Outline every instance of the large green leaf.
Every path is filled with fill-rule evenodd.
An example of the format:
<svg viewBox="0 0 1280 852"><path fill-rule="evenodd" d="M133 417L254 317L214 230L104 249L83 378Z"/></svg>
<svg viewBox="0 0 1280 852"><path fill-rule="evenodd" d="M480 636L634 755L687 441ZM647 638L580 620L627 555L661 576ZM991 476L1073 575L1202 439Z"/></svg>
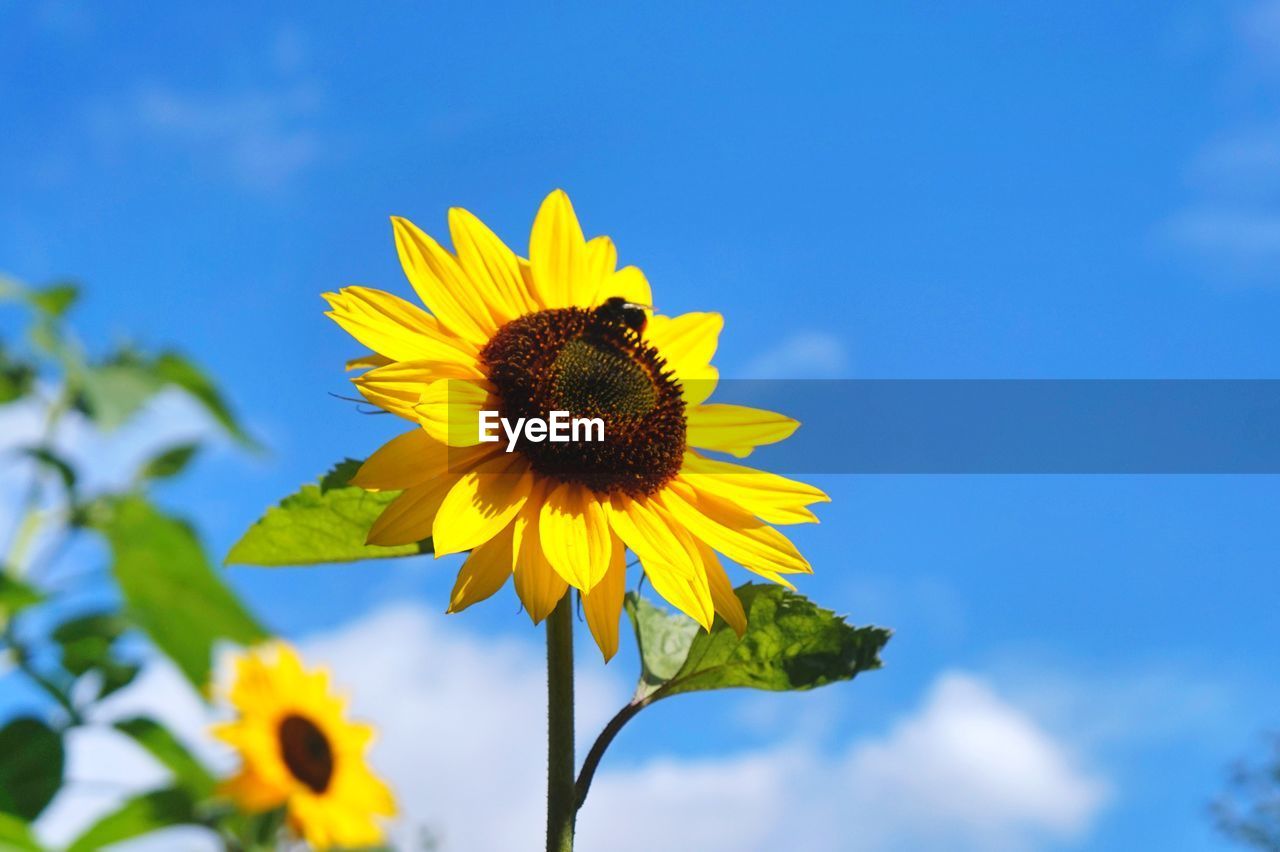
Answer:
<svg viewBox="0 0 1280 852"><path fill-rule="evenodd" d="M44 722L32 717L21 717L10 722L0 730L0 810L30 822L37 817L53 797L62 783L65 755L61 736Z"/></svg>
<svg viewBox="0 0 1280 852"><path fill-rule="evenodd" d="M307 485L268 510L232 548L226 559L227 563L266 566L306 565L414 555L431 552L430 539L415 544L387 547L364 544L373 521L400 492L370 492L348 483L362 462L348 459L336 465L318 484Z"/></svg>
<svg viewBox="0 0 1280 852"><path fill-rule="evenodd" d="M674 626L675 618L632 594L628 595L627 608L635 628L644 666L637 697L663 698L687 692L737 687L777 691L804 690L855 677L858 673L881 667L879 653L890 637L890 631L876 627L855 627L830 611L822 609L803 596L775 585L747 584L735 590L746 611L749 625L741 639L723 620L717 619L710 632L681 630Z"/></svg>
<svg viewBox="0 0 1280 852"><path fill-rule="evenodd" d="M31 831L26 821L7 813L0 812L0 850L7 852L41 852L41 847Z"/></svg>
<svg viewBox="0 0 1280 852"><path fill-rule="evenodd" d="M197 798L203 798L212 792L216 783L214 778L201 762L164 726L150 718L136 717L117 722L115 727L133 739L147 751L159 762L172 772L177 783Z"/></svg>
<svg viewBox="0 0 1280 852"><path fill-rule="evenodd" d="M107 846L144 835L163 828L198 822L194 800L184 789L170 788L145 793L128 800L118 809L95 822L67 848L67 852L96 852Z"/></svg>
<svg viewBox="0 0 1280 852"><path fill-rule="evenodd" d="M134 496L103 502L93 514L93 524L106 535L114 555L113 571L132 618L199 689L207 685L214 643L223 640L249 645L267 638L267 634L210 565L195 534L187 524L163 514L140 497Z"/></svg>

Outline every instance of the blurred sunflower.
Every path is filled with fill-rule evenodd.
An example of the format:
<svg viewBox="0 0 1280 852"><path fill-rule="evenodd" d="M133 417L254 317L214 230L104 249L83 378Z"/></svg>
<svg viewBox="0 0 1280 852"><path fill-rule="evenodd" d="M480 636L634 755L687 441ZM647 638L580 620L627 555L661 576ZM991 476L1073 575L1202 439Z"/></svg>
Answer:
<svg viewBox="0 0 1280 852"><path fill-rule="evenodd" d="M810 564L772 524L815 522L808 505L829 499L816 487L702 456L700 448L746 457L755 447L787 438L799 423L772 411L706 402L719 377L711 362L724 320L715 312L650 317L637 306L653 304L648 281L633 265L618 269L615 246L607 236L586 240L566 193L556 190L543 201L532 227L528 261L518 256L475 216L457 207L448 211L453 253L405 219L392 218L395 241L405 274L430 313L387 292L358 286L326 294L331 318L374 353L347 366L367 370L352 380L366 400L417 425L370 456L352 482L368 490L402 490L368 532L371 544L397 545L432 537L436 556L471 551L459 573L448 610L455 613L494 594L510 578L534 623L548 616L570 586L580 591L588 624L607 661L616 651L625 586L626 549L636 554L656 592L708 629L717 613L741 635L747 619L716 552L767 579L789 585L783 575L811 572ZM557 443L520 438L514 450L479 440L479 411L497 411L504 419L547 418L552 410L604 420L604 441Z"/></svg>
<svg viewBox="0 0 1280 852"><path fill-rule="evenodd" d="M256 813L285 807L290 828L315 849L370 847L381 843L384 835L375 817L395 815L395 804L389 789L368 769L364 754L374 734L372 727L346 721L344 700L331 692L326 670L305 670L294 649L282 643L275 643L237 658L229 699L238 713L236 720L216 726L213 735L235 748L242 760L241 770L223 785L223 792L245 811Z"/></svg>

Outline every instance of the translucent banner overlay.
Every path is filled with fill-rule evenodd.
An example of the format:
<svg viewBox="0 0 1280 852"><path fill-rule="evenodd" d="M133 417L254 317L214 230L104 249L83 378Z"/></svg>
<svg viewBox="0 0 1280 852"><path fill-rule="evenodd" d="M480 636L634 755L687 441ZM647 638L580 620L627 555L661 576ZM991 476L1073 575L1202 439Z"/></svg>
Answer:
<svg viewBox="0 0 1280 852"><path fill-rule="evenodd" d="M751 406L782 412L803 424L787 441L757 449L745 462L767 470L792 473L1029 474L1147 474L1280 473L1280 380L816 380L812 381L721 381L710 402Z"/></svg>

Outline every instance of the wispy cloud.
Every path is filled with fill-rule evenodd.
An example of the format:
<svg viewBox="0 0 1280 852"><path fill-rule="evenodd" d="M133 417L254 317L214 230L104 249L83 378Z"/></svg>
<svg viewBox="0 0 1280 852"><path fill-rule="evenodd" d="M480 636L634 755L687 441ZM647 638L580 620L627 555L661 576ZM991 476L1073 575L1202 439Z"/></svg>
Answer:
<svg viewBox="0 0 1280 852"><path fill-rule="evenodd" d="M232 179L246 189L269 192L279 190L325 157L327 148L318 124L324 106L323 87L308 73L305 40L295 28L284 28L257 53L255 65L260 69L255 83L232 88L189 89L163 81L142 82L124 94L98 102L90 111L90 126L101 147L116 154L155 144L196 168Z"/></svg>
<svg viewBox="0 0 1280 852"><path fill-rule="evenodd" d="M755 379L812 379L837 378L846 374L850 365L850 358L844 341L832 333L820 331L805 331L788 336L776 345L756 355L744 368L738 378Z"/></svg>
<svg viewBox="0 0 1280 852"><path fill-rule="evenodd" d="M1236 119L1228 119L1223 129L1208 141L1188 165L1188 181L1193 193L1184 206L1163 222L1158 232L1166 241L1219 272L1238 278L1274 281L1276 264L1280 259L1280 113L1262 121L1253 113ZM1260 0L1238 9L1229 28L1232 49L1227 53L1236 85L1261 91L1273 100L1280 89L1280 0Z"/></svg>

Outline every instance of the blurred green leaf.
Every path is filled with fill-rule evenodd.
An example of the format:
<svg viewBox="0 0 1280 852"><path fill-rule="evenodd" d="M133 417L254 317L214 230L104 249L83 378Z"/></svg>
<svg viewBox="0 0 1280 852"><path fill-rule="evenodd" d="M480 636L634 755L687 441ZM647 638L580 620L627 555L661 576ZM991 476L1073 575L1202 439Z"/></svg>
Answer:
<svg viewBox="0 0 1280 852"><path fill-rule="evenodd" d="M710 632L696 630L677 669L658 685L642 677L639 697L651 694L657 699L694 691L741 687L775 691L806 690L834 682L852 679L859 673L880 668L879 653L891 636L890 631L876 627L856 628L832 612L821 608L805 597L776 585L746 584L735 590L748 615L748 627L741 640L723 620L717 619ZM681 655L682 634L673 634L669 615L639 599L634 593L628 595L627 608L632 619L646 672L657 662L663 672L669 671Z"/></svg>
<svg viewBox="0 0 1280 852"><path fill-rule="evenodd" d="M109 644L129 630L129 622L116 612L94 612L75 616L60 624L51 634L51 639L60 644L67 644L85 640L105 639Z"/></svg>
<svg viewBox="0 0 1280 852"><path fill-rule="evenodd" d="M199 760L166 728L154 720L143 717L135 717L115 723L115 727L136 741L159 762L172 772L177 782L197 799L201 799L211 794L215 788L216 780Z"/></svg>
<svg viewBox="0 0 1280 852"><path fill-rule="evenodd" d="M55 452L45 447L32 447L23 449L22 453L40 463L44 467L58 476L67 491L74 490L77 479L76 471L68 462Z"/></svg>
<svg viewBox="0 0 1280 852"><path fill-rule="evenodd" d="M182 356L168 351L157 357L153 363L153 368L158 376L168 383L183 389L200 403L229 434L244 446L255 449L259 448L257 442L245 432L232 413L228 404L212 381L199 368Z"/></svg>
<svg viewBox="0 0 1280 852"><path fill-rule="evenodd" d="M167 788L142 794L128 800L117 810L101 818L71 843L65 852L96 852L110 845L138 837L166 827L198 823L194 800L186 791L179 788Z"/></svg>
<svg viewBox="0 0 1280 852"><path fill-rule="evenodd" d="M259 445L244 431L220 392L206 374L185 357L173 352L165 352L153 358L131 350L119 353L107 363L86 368L82 377L84 408L102 428L108 430L118 427L136 413L156 394L168 387L178 387L200 404L229 435L246 447L258 449Z"/></svg>
<svg viewBox="0 0 1280 852"><path fill-rule="evenodd" d="M61 646L61 665L71 676L78 678L93 673L98 681L98 698L102 698L126 686L134 680L140 669L138 665L118 659L113 652L114 644L131 626L122 616L115 613L92 613L74 618L63 623L51 633L51 638Z"/></svg>
<svg viewBox="0 0 1280 852"><path fill-rule="evenodd" d="M370 492L348 483L362 463L348 458L337 465L316 485L307 485L268 510L232 548L226 559L226 563L266 566L306 565L414 555L431 552L430 539L414 544L386 547L365 544L365 539L374 520L400 492Z"/></svg>
<svg viewBox="0 0 1280 852"><path fill-rule="evenodd" d="M165 384L143 365L129 364L107 364L88 367L81 378L84 409L103 430L111 431L122 425L141 409Z"/></svg>
<svg viewBox="0 0 1280 852"><path fill-rule="evenodd" d="M0 730L0 811L15 815L29 822L37 817L53 797L62 783L65 755L61 736L42 721L32 717L23 717L11 721Z"/></svg>
<svg viewBox="0 0 1280 852"><path fill-rule="evenodd" d="M25 608L41 602L44 598L43 594L36 588L11 576L0 565L0 622L12 617Z"/></svg>
<svg viewBox="0 0 1280 852"><path fill-rule="evenodd" d="M77 285L70 283L60 283L38 289L30 290L27 297L30 304L49 315L56 317L64 315L80 296L80 290Z"/></svg>
<svg viewBox="0 0 1280 852"><path fill-rule="evenodd" d="M0 404L12 402L27 395L33 387L36 374L35 368L31 364L13 359L0 343Z"/></svg>
<svg viewBox="0 0 1280 852"><path fill-rule="evenodd" d="M0 812L0 850L7 852L41 852L41 847L25 821L8 813Z"/></svg>
<svg viewBox="0 0 1280 852"><path fill-rule="evenodd" d="M188 443L173 447L150 459L141 470L140 476L147 479L162 479L174 477L184 471L199 449L199 444L193 443Z"/></svg>
<svg viewBox="0 0 1280 852"><path fill-rule="evenodd" d="M141 497L133 496L102 502L92 522L107 538L114 555L113 571L131 617L147 633L159 649L172 659L197 688L203 690L208 684L213 646L222 640L248 645L268 638L265 631L211 567L196 536L187 524L159 512Z"/></svg>

